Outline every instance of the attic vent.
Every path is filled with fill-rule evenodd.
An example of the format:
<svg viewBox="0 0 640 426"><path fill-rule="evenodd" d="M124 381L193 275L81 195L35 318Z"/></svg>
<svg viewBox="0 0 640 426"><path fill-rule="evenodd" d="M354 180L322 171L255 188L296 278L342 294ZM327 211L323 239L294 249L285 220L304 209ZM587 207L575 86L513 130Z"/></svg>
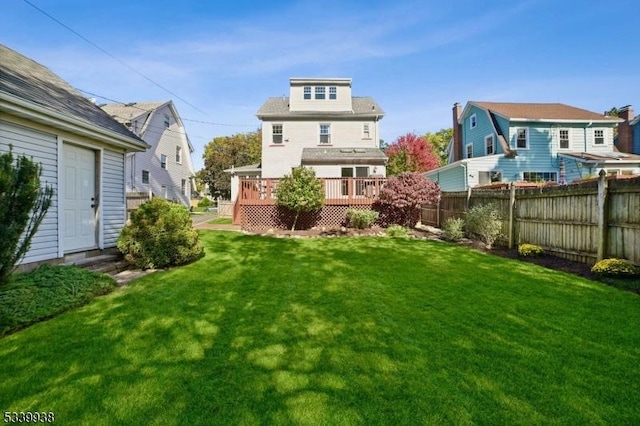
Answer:
<svg viewBox="0 0 640 426"><path fill-rule="evenodd" d="M364 149L354 149L354 152L357 153L366 153L366 150Z"/></svg>
<svg viewBox="0 0 640 426"><path fill-rule="evenodd" d="M352 149L340 149L340 152L343 153L352 153L355 151Z"/></svg>

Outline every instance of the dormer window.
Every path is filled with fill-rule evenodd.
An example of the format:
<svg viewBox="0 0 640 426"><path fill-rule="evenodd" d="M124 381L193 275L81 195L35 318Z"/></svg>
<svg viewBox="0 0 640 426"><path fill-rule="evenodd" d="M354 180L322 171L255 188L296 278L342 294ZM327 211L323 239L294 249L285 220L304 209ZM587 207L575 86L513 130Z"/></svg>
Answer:
<svg viewBox="0 0 640 426"><path fill-rule="evenodd" d="M310 100L312 97L312 90L311 86L304 86L303 91L304 91L303 98L306 100Z"/></svg>
<svg viewBox="0 0 640 426"><path fill-rule="evenodd" d="M316 86L315 89L315 99L318 100L324 100L325 98L326 88L323 86Z"/></svg>
<svg viewBox="0 0 640 426"><path fill-rule="evenodd" d="M329 99L332 100L336 100L337 98L337 87L335 86L330 86L329 89Z"/></svg>

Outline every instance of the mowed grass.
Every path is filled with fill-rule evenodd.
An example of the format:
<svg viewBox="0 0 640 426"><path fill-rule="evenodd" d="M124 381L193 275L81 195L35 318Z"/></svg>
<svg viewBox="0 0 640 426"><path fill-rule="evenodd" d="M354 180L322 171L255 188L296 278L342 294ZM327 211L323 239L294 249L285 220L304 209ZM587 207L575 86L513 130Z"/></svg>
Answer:
<svg viewBox="0 0 640 426"><path fill-rule="evenodd" d="M640 296L565 274L444 243L383 238L280 239L223 232L202 231L207 256L194 264L147 276L84 307L0 339L0 405L3 411L53 411L59 424L156 424L345 424L640 424Z"/></svg>

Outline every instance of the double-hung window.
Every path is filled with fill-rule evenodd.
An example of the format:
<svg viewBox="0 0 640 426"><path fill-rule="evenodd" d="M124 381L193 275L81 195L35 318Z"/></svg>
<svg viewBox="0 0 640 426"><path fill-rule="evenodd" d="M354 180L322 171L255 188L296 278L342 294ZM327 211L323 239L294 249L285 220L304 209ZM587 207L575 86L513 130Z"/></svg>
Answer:
<svg viewBox="0 0 640 426"><path fill-rule="evenodd" d="M303 91L303 98L306 100L310 100L312 97L312 90L311 86L304 86Z"/></svg>
<svg viewBox="0 0 640 426"><path fill-rule="evenodd" d="M283 125L281 124L273 124L272 127L272 143L275 144L281 144L283 141Z"/></svg>
<svg viewBox="0 0 640 426"><path fill-rule="evenodd" d="M371 138L370 131L370 124L368 123L363 123L363 139L369 139Z"/></svg>
<svg viewBox="0 0 640 426"><path fill-rule="evenodd" d="M603 145L604 143L604 130L600 129L595 129L594 132L594 144L599 145Z"/></svg>
<svg viewBox="0 0 640 426"><path fill-rule="evenodd" d="M330 86L329 89L329 99L332 100L336 100L337 98L337 87L335 86Z"/></svg>
<svg viewBox="0 0 640 426"><path fill-rule="evenodd" d="M519 149L528 149L528 129L526 128L518 128L516 134L516 148Z"/></svg>
<svg viewBox="0 0 640 426"><path fill-rule="evenodd" d="M469 122L469 127L470 129L474 129L477 125L477 118L476 114L472 114L470 117Z"/></svg>
<svg viewBox="0 0 640 426"><path fill-rule="evenodd" d="M187 195L186 192L186 179L182 179L181 182L181 191L182 195Z"/></svg>
<svg viewBox="0 0 640 426"><path fill-rule="evenodd" d="M176 146L176 163L181 164L182 162L182 147L180 146Z"/></svg>
<svg viewBox="0 0 640 426"><path fill-rule="evenodd" d="M472 158L473 156L473 145L471 144L467 144L466 147L466 158Z"/></svg>
<svg viewBox="0 0 640 426"><path fill-rule="evenodd" d="M567 129L560 129L559 132L559 148L562 149L569 149L569 140L570 142L569 135L569 130Z"/></svg>
<svg viewBox="0 0 640 426"><path fill-rule="evenodd" d="M320 124L320 143L323 144L329 144L331 143L330 124Z"/></svg>
<svg viewBox="0 0 640 426"><path fill-rule="evenodd" d="M169 115L165 115L164 118L164 124L165 128L169 128L171 124L171 119Z"/></svg>
<svg viewBox="0 0 640 426"><path fill-rule="evenodd" d="M148 170L142 170L142 174L141 178L142 180L142 184L149 184L150 179L150 175Z"/></svg>
<svg viewBox="0 0 640 426"><path fill-rule="evenodd" d="M493 135L489 135L485 137L485 147L486 155L492 155L495 153L494 142L494 137Z"/></svg>
<svg viewBox="0 0 640 426"><path fill-rule="evenodd" d="M163 154L161 154L160 159L160 164L162 169L167 169L167 156Z"/></svg>
<svg viewBox="0 0 640 426"><path fill-rule="evenodd" d="M325 98L326 88L323 86L316 86L315 89L315 99L318 100L324 100Z"/></svg>

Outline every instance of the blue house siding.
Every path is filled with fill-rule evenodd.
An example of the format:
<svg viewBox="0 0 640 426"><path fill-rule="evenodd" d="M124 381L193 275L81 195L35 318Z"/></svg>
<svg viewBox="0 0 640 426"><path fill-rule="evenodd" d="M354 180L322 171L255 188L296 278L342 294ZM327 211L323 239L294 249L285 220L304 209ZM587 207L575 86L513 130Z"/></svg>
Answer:
<svg viewBox="0 0 640 426"><path fill-rule="evenodd" d="M467 184L465 175L466 169L463 163L459 164L443 170L439 169L435 171L426 172L425 174L428 179L439 184L441 190L447 192L458 191L462 191L466 190Z"/></svg>
<svg viewBox="0 0 640 426"><path fill-rule="evenodd" d="M492 134L494 138L494 145L495 153L504 153L499 143L489 116L486 111L478 107L472 106L463 118L462 134L463 146L463 158L467 158L467 145L472 143L473 149L473 158L486 155L485 144L485 137ZM476 118L476 126L471 129L471 117L475 114Z"/></svg>
<svg viewBox="0 0 640 426"><path fill-rule="evenodd" d="M640 155L640 121L633 126L632 127L632 133L633 137L632 142L632 153Z"/></svg>

